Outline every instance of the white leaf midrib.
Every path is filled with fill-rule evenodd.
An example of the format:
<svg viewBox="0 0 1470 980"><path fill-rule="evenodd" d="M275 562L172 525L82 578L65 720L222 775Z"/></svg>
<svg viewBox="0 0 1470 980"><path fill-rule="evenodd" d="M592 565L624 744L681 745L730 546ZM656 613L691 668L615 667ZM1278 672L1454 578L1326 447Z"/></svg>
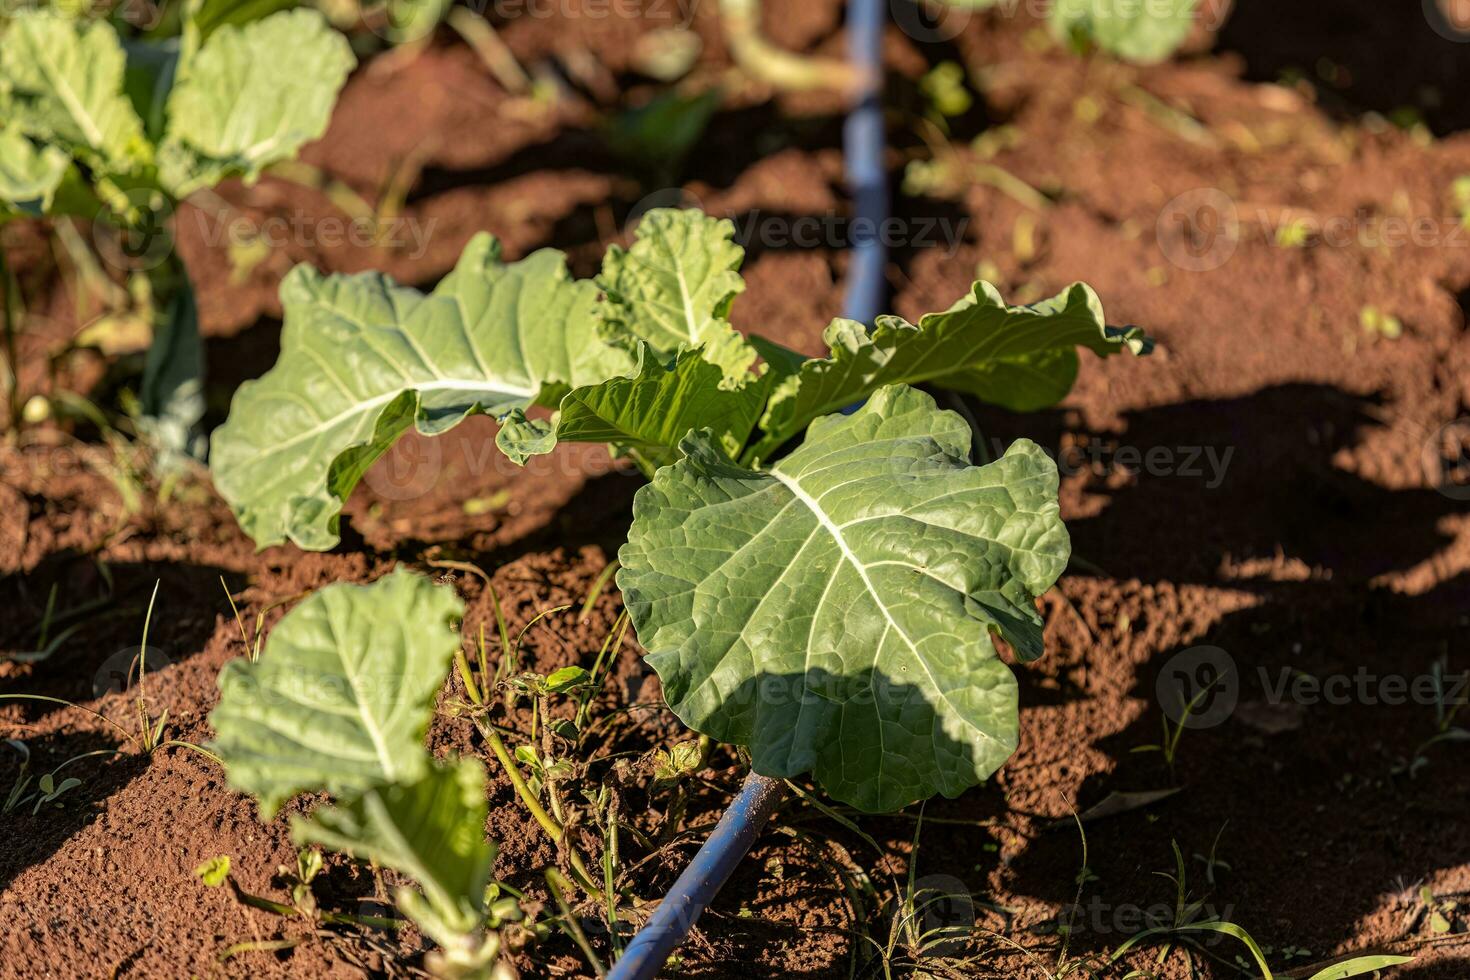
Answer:
<svg viewBox="0 0 1470 980"><path fill-rule="evenodd" d="M826 512L818 500L806 492L795 479L773 468L768 474L782 484L799 501L809 509L819 524L836 543L843 558L852 565L890 627L908 646L927 677L934 692L966 726L988 741L995 742L994 736L967 719L964 714L951 700L932 672L928 663L911 637L899 626L868 573L868 565L861 561L846 541L841 528Z"/></svg>
<svg viewBox="0 0 1470 980"><path fill-rule="evenodd" d="M90 145L104 152L103 134L99 125L85 107L76 91L65 77L61 67L50 58L44 45L37 44L38 61L67 110L82 130ZM32 41L37 40L33 34Z"/></svg>
<svg viewBox="0 0 1470 980"><path fill-rule="evenodd" d="M438 391L470 391L481 392L492 391L519 398L532 398L537 393L531 390L484 379L463 381L455 379L444 379L436 381L406 386L368 400L355 402L346 410L284 440L272 443L268 450L273 454L312 438L354 417L387 405L406 391L413 391L421 395Z"/></svg>

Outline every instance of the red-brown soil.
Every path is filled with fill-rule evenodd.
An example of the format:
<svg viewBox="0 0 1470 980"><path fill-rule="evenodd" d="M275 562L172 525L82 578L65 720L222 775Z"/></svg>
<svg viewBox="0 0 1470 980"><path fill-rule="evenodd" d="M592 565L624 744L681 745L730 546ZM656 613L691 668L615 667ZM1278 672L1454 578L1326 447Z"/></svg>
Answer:
<svg viewBox="0 0 1470 980"><path fill-rule="evenodd" d="M1172 841L1184 857L1191 897L1246 928L1287 969L1355 951L1410 951L1420 958L1395 978L1470 977L1470 745L1447 741L1414 755L1436 731L1433 706L1351 694L1340 703L1269 703L1283 670L1319 677L1422 678L1441 657L1451 673L1470 670L1470 521L1463 492L1442 492L1441 426L1470 415L1470 242L1448 190L1470 168L1469 51L1426 30L1417 4L1240 1L1210 52L1140 70L1034 43L1034 23L978 14L955 38L922 43L893 28L888 37L891 171L933 154L920 134L917 76L946 58L983 73L983 100L950 125L951 178L925 196L897 198L911 232L932 218L958 245L899 245L889 270L893 310L911 318L953 302L983 266L1009 296L1032 300L1082 278L1102 295L1112 322L1142 324L1160 343L1152 358L1086 359L1077 388L1061 408L1023 418L971 405L985 452L1025 434L1072 462L1062 493L1077 560L1045 604L1048 656L1023 668L1021 749L988 786L927 805L915 855L915 815L857 818L869 841L804 804L790 805L723 892L682 954L681 976L881 976L856 928L886 942L894 893L913 859L920 886L973 892L977 937L946 952L980 957L956 976L1041 977L1060 963L1059 920L1072 926L1065 956L1104 955L1174 898ZM402 446L350 502L343 545L328 555L252 547L205 481L185 481L164 501L149 480L131 508L116 453L87 435L47 426L10 437L0 462L0 652L32 650L53 585L62 611L103 600L43 663L0 662L0 691L66 698L135 729L133 692L94 696L94 680L139 640L149 592L161 581L149 642L173 662L147 676L148 704L174 738L206 742L218 668L246 652L223 589L236 593L247 628L267 606L336 581L370 581L400 561L447 578L468 600L467 633L490 621L490 599L477 577L428 562L468 560L491 572L514 632L547 606L581 602L621 541L636 480L593 450L566 447L526 472L487 451L493 425L476 419L442 440ZM179 212L179 245L200 290L217 422L234 387L275 360L278 278L297 260L430 286L476 230L499 234L512 258L546 244L566 249L584 277L649 192L603 146L597 119L630 73L632 44L659 19L591 18L575 2L564 16L510 19L500 30L522 64L571 75L565 98L549 107L510 97L448 32L416 59L372 60L351 81L327 136L306 158L368 196L404 166L419 171L402 213L428 232L422 251L288 243L237 283L199 208ZM92 748L123 749L67 768L84 781L51 809L0 814L0 976L404 976L415 943L325 932L245 906L192 875L199 861L227 853L245 890L282 899L277 867L294 860L283 818L264 825L208 759L178 747L145 758L96 717L48 702L0 706L2 734L29 744L35 773ZM840 302L843 250L777 243L770 233L805 215L841 229L840 100L737 85L682 174L688 198L754 229L736 323L813 352ZM1160 741L1159 679L1171 657L1203 644L1226 650L1241 676L1238 708L1214 727L1184 731L1172 769L1144 747ZM38 235L21 229L10 238L37 324L22 340L28 384L49 385L46 358L73 329ZM488 831L501 845L496 877L532 891L557 854L497 776ZM683 735L631 647L621 653L604 705L648 704L618 738L633 759ZM590 664L619 610L610 589L580 623L574 607L527 634L526 665ZM1219 267L1191 271L1177 196L1209 188L1237 206L1239 242ZM222 195L251 220L340 217L318 194L273 180ZM840 3L783 4L771 34L793 50L841 53ZM971 138L1004 125L1011 135L988 160L1056 199L1037 213L976 178ZM742 776L734 755L719 750L684 822L709 827ZM361 867L334 859L317 894L348 911L382 887ZM515 958L524 976L583 975L586 964L560 936ZM1179 789L1153 805L1085 823L1087 860L1073 819L1112 793ZM711 5L696 6L704 74L728 68ZM463 722L446 716L434 728L434 748L489 755ZM1196 960L1201 976L1229 977L1241 948L1224 939ZM677 875L682 845L638 873L648 899ZM1298 217L1352 231L1283 245L1277 230ZM103 365L88 354L58 364L59 383L96 383ZM1420 905L1420 888L1460 905L1439 937ZM1189 976L1179 953L1129 961L1169 977ZM1368 305L1402 321L1396 339L1364 331ZM1383 117L1414 104L1425 124L1399 129ZM848 898L861 872L874 888L859 916ZM218 959L234 943L296 943ZM1419 242L1383 236L1424 218ZM4 750L0 788L16 777L18 756Z"/></svg>

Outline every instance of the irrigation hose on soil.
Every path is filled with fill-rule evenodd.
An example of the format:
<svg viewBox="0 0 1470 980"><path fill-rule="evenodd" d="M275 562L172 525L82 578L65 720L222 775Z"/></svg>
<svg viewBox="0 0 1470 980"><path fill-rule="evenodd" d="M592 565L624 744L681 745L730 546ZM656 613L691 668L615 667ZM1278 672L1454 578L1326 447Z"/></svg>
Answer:
<svg viewBox="0 0 1470 980"><path fill-rule="evenodd" d="M854 205L854 218L850 225L850 259L843 313L848 318L870 324L877 316L885 293L887 250L882 236L890 205L883 158L885 138L881 100L882 90L881 50L885 13L883 0L849 0L847 24L848 58L858 80L856 101L845 122L843 137L846 174ZM684 941L701 914L740 863L786 794L783 782L752 772L712 833L608 974L610 980L653 980L674 949Z"/></svg>

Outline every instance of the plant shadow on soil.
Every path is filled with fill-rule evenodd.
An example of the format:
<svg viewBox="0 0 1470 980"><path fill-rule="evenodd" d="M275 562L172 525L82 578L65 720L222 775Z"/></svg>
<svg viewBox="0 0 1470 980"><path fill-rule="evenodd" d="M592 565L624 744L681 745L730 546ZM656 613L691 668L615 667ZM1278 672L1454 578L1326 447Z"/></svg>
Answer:
<svg viewBox="0 0 1470 980"><path fill-rule="evenodd" d="M1071 424L1064 409L1016 417L977 405L978 443L992 456L1018 437L1032 438L1057 458L1065 475L1092 470L1085 492L1107 498L1098 516L1068 520L1075 557L1117 579L1254 589L1249 578L1222 579L1222 567L1260 561L1295 561L1328 574L1337 584L1358 583L1426 561L1455 540L1437 524L1464 511L1463 503L1431 489L1390 490L1335 467L1333 456L1358 445L1365 431L1381 424L1375 416L1378 400L1319 384L1284 384L1234 398L1196 400L1125 413L1124 433L1089 432ZM1122 466L1143 471L1117 489L1104 484Z"/></svg>
<svg viewBox="0 0 1470 980"><path fill-rule="evenodd" d="M1118 647L1156 615L1146 600L1122 636L1083 642L1082 663L1129 686L1126 698L1145 707L1093 746L1112 762L1074 791L1079 812L1113 793L1183 788L1149 810L1087 824L1090 878L1082 899L1101 903L1100 921L1083 916L1074 929L1074 950L1107 948L1121 940L1117 910L1171 906L1174 886L1153 874L1173 871L1172 839L1185 853L1192 893L1266 943L1305 946L1322 955L1356 935L1377 942L1400 938L1394 931L1421 884L1470 860L1462 819L1470 809L1463 744L1445 743L1426 750L1417 773L1408 769L1436 728L1435 704L1423 684L1436 660L1446 656L1448 675L1470 670L1453 638L1465 636L1470 576L1464 573L1417 595L1374 580L1427 562L1454 544L1439 522L1464 512L1464 502L1430 489L1391 490L1334 467L1334 455L1357 446L1373 419L1374 400L1321 385L1290 384L1231 399L1196 401L1125 414L1126 434L1101 437L1142 449L1198 447L1236 448L1216 487L1202 490L1202 477L1164 470L1087 488L1108 498L1096 516L1069 522L1076 555L1113 579L1097 581L1105 591L1218 589L1244 597L1189 643L1179 637L1142 664ZM1179 692L1170 659L1205 645L1225 651L1238 691L1224 708L1184 731L1172 772L1159 753L1137 751L1160 740L1164 699ZM1032 841L1010 865L1017 891L1063 907L1073 902L1080 849L1075 827L1066 822ZM981 430L1001 444L1022 433L1053 447L1076 429L1062 411L1024 419L981 407ZM1030 670L1021 672L1023 706L1086 702L1087 690L1064 680L1061 692ZM1205 883L1205 862L1218 833L1218 857L1230 865L1213 887ZM1416 977L1464 976L1436 965ZM1068 577L1088 575L1075 564Z"/></svg>
<svg viewBox="0 0 1470 980"><path fill-rule="evenodd" d="M146 689L150 717L156 722L166 708L170 712L164 738L204 739L196 691L182 691L177 676L207 646L228 606L221 579L233 590L243 587L243 577L214 566L180 563L108 563L110 587L95 563L72 551L48 555L31 572L0 579L0 603L15 612L0 630L0 695L38 695L65 700L101 713L135 736L138 732L136 665L145 614L155 582L159 583L157 604L149 627ZM99 806L147 770L151 762L114 727L86 712L62 703L1 699L7 737L23 741L29 750L30 785L62 763L88 752L117 750L115 755L89 757L68 765L55 778L79 777L83 783L60 798L61 808L46 807L32 817L29 805L5 816L14 844L0 849L0 890L27 867L45 862L52 853L99 812ZM45 659L27 665L6 659L35 649L47 601L54 584L57 594L51 637L80 623ZM21 775L21 753L7 750L0 760L0 790L7 793Z"/></svg>
<svg viewBox="0 0 1470 980"><path fill-rule="evenodd" d="M1470 101L1461 96L1470 86L1470 28L1458 35L1435 6L1438 0L1406 0L1392 4L1375 0L1238 0L1220 32L1216 51L1239 53L1245 60L1247 80L1275 82L1291 71L1315 84L1325 108L1348 119L1367 109L1388 115L1405 108L1416 108L1435 132L1442 135L1470 127Z"/></svg>

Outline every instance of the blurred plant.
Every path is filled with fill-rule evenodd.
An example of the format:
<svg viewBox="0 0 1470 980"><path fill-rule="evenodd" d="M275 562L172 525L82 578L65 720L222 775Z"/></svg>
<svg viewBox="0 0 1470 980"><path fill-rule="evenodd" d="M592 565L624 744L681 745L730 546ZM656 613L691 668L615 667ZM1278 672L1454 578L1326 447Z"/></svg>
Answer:
<svg viewBox="0 0 1470 980"><path fill-rule="evenodd" d="M1463 227L1470 229L1470 173L1456 178L1451 185L1451 194L1455 210Z"/></svg>
<svg viewBox="0 0 1470 980"><path fill-rule="evenodd" d="M1372 305L1366 305L1360 309L1360 324L1364 333L1371 337L1395 340L1402 336L1403 328L1402 323L1399 318Z"/></svg>
<svg viewBox="0 0 1470 980"><path fill-rule="evenodd" d="M182 6L177 36L163 36L170 25L162 21L140 36L124 35L115 21L57 8L20 10L5 24L0 52L0 220L56 218L58 234L97 288L112 290L96 262L85 257L69 220L90 220L104 260L127 274L131 288L114 302L130 305L134 314L95 324L87 342L121 352L136 343L118 332L141 320L150 337L140 394L144 433L167 451L202 455L203 361L193 292L167 226L181 201L230 177L256 181L269 166L291 159L305 143L320 136L354 59L343 40L312 11L273 12L280 4L229 4L192 0ZM13 354L19 296L13 277L6 271L6 339L12 407L20 402Z"/></svg>

